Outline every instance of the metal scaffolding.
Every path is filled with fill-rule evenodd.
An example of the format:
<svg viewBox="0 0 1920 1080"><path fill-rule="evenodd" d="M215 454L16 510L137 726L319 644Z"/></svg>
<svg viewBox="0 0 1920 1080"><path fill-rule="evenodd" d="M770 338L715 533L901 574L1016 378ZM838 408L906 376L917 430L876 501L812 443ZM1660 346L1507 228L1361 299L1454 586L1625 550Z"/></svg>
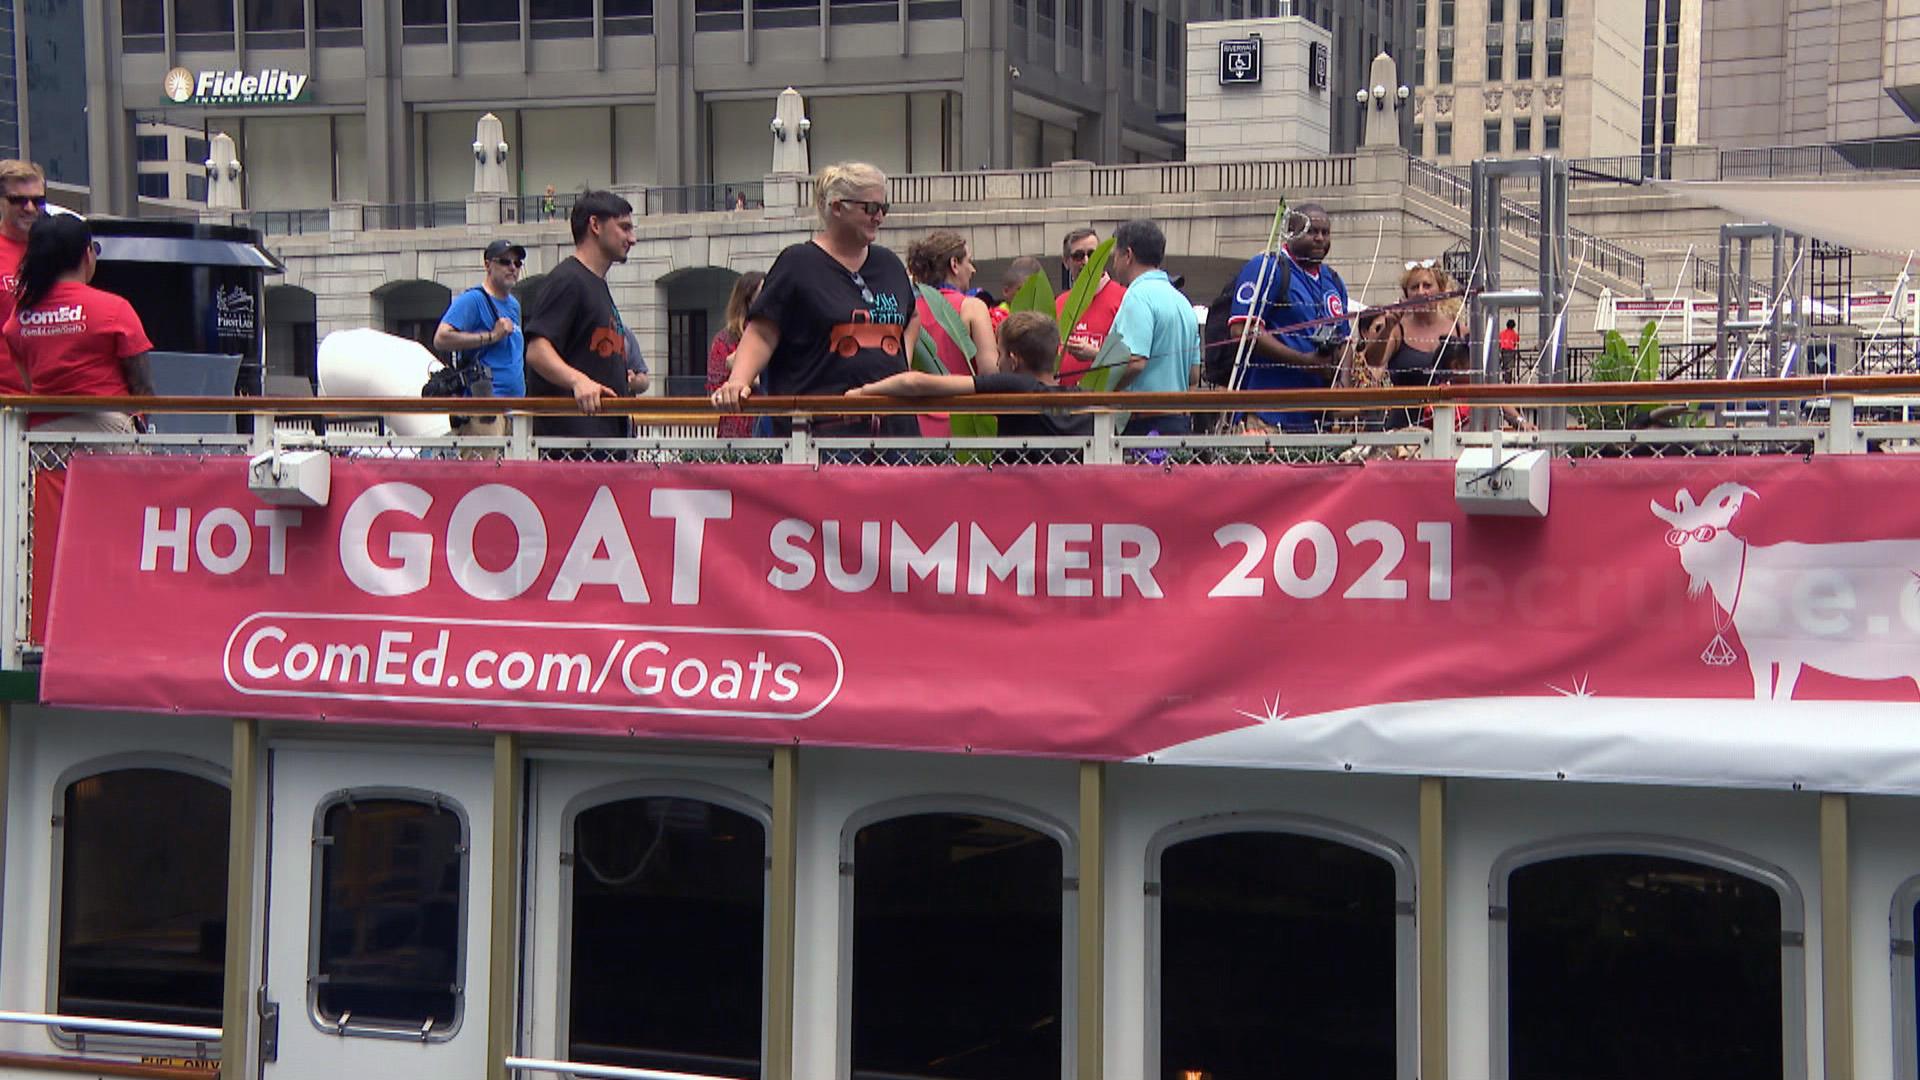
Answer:
<svg viewBox="0 0 1920 1080"><path fill-rule="evenodd" d="M1471 288L1472 338L1476 350L1472 375L1475 383L1501 382L1502 370L1497 343L1501 312L1512 309L1531 309L1537 312L1537 339L1542 345L1537 379L1542 382L1562 382L1566 379L1565 315L1568 285L1569 243L1568 221L1569 169L1564 158L1541 156L1522 160L1476 160L1471 167L1471 233L1473 249ZM1502 215L1509 213L1501 198L1503 180L1527 178L1539 193L1538 218L1533 222L1538 241L1538 281L1532 289L1502 288ZM1537 421L1544 430L1565 427L1565 408L1559 406L1542 409ZM1475 409L1474 430L1488 430L1497 426L1498 410Z"/></svg>

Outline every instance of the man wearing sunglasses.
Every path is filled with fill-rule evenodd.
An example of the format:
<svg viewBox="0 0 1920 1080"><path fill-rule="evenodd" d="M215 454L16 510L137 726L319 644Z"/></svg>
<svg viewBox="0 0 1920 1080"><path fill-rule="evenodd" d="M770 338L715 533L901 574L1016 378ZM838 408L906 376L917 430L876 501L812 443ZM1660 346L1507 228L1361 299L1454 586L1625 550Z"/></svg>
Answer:
<svg viewBox="0 0 1920 1080"><path fill-rule="evenodd" d="M39 165L19 160L0 160L0 188L6 200L0 221L0 325L13 314L15 303L15 292L20 264L25 254L28 235L34 222L43 215L47 203L44 174ZM19 394L25 391L17 365L0 341L0 394Z"/></svg>
<svg viewBox="0 0 1920 1080"><path fill-rule="evenodd" d="M1092 301L1065 338L1058 376L1061 385L1073 387L1092 365L1110 331L1125 295L1125 286L1105 274ZM1079 228L1069 232L1063 242L1063 266L1067 289L1056 297L1056 315L1063 314L1074 282L1100 244L1099 235L1092 228Z"/></svg>
<svg viewBox="0 0 1920 1080"><path fill-rule="evenodd" d="M520 276L527 254L522 246L497 238L483 252L484 281L456 296L435 331L433 343L436 348L455 355L454 363L480 376L469 381L469 396L525 397L524 346L521 305L512 291ZM504 430L503 418L496 416L466 417L460 433L480 435L501 434Z"/></svg>

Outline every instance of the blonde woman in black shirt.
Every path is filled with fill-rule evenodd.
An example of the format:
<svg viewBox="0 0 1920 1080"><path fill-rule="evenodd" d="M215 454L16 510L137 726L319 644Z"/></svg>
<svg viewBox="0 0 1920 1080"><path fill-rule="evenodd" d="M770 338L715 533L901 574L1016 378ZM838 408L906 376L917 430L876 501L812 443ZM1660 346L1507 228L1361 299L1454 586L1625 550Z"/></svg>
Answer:
<svg viewBox="0 0 1920 1080"><path fill-rule="evenodd" d="M769 395L837 395L905 370L920 331L913 287L901 259L875 241L888 212L886 176L878 169L865 163L841 163L824 169L815 182L815 208L823 227L810 241L788 247L776 260L754 302L728 380L712 394L713 404L724 410L735 409L752 394L753 381L763 373ZM814 425L815 434L913 436L919 432L912 416L820 418Z"/></svg>

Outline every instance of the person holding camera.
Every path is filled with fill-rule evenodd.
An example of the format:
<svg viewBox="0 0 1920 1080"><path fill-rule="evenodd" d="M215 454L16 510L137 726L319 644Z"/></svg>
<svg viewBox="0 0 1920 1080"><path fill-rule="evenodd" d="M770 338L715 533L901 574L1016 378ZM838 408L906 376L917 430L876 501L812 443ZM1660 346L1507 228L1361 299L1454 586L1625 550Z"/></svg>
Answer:
<svg viewBox="0 0 1920 1080"><path fill-rule="evenodd" d="M1249 319L1255 326L1239 387L1248 390L1326 387L1330 385L1348 337L1349 294L1342 277L1325 262L1331 248L1331 220L1322 205L1310 203L1289 210L1286 225L1293 234L1278 257L1260 254L1245 264L1234 283L1229 336L1237 341ZM1245 419L1248 428L1304 432L1317 430L1320 412L1293 410L1255 413Z"/></svg>
<svg viewBox="0 0 1920 1080"><path fill-rule="evenodd" d="M526 254L524 247L499 238L489 243L483 254L485 273L483 282L456 296L435 331L432 343L436 349L455 354L454 366L462 370L468 397L525 397L524 358L521 305L512 292L524 265ZM504 433L504 418L497 416L460 417L459 434L496 435Z"/></svg>

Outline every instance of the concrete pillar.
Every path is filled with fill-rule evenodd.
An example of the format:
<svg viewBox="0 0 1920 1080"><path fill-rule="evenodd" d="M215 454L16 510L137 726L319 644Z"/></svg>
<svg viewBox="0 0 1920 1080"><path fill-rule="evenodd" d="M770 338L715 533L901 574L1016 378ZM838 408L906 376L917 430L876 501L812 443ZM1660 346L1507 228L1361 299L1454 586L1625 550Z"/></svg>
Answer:
<svg viewBox="0 0 1920 1080"><path fill-rule="evenodd" d="M207 209L212 210L239 210L243 205L240 181L242 166L232 137L224 132L212 136L206 167L208 176Z"/></svg>
<svg viewBox="0 0 1920 1080"><path fill-rule="evenodd" d="M370 12L384 11L384 17L366 19L363 34L366 69L366 136L367 198L374 203L412 202L414 140L401 84L401 4L371 5Z"/></svg>
<svg viewBox="0 0 1920 1080"><path fill-rule="evenodd" d="M793 88L789 86L778 95L770 133L772 144L772 175L811 176L809 145L810 120L806 117L803 97Z"/></svg>
<svg viewBox="0 0 1920 1080"><path fill-rule="evenodd" d="M1124 33L1122 0L1089 0L1102 6L1105 12L1105 53L1096 60L1099 74L1097 82L1100 88L1100 106L1098 114L1083 124L1083 131L1090 125L1093 137L1090 144L1079 146L1079 154L1100 163L1115 164L1121 160L1121 120L1123 113L1123 75L1121 42Z"/></svg>
<svg viewBox="0 0 1920 1080"><path fill-rule="evenodd" d="M962 0L962 24L965 37L961 105L961 159L957 164L957 171L987 168L1007 168L1011 162L1011 73L1007 49L1009 26L1008 5L994 0Z"/></svg>
<svg viewBox="0 0 1920 1080"><path fill-rule="evenodd" d="M1366 116L1364 145L1370 147L1397 147L1400 143L1399 113L1404 103L1401 95L1403 88L1398 79L1396 63L1391 56L1381 52L1372 61L1368 84L1372 104L1365 110Z"/></svg>
<svg viewBox="0 0 1920 1080"><path fill-rule="evenodd" d="M483 115L477 123L475 140L472 145L475 161L473 191L475 195L499 196L509 192L507 162L512 148L506 142L504 124L491 112Z"/></svg>
<svg viewBox="0 0 1920 1080"><path fill-rule="evenodd" d="M1052 163L1055 173L1055 196L1064 196L1088 198L1092 197L1092 173L1095 163L1085 160L1071 160Z"/></svg>
<svg viewBox="0 0 1920 1080"><path fill-rule="evenodd" d="M135 166L130 129L132 117L126 107L120 75L120 5L112 0L86 0L83 22L86 56L96 59L86 65L87 111L92 119L88 126L88 182L90 186L89 212L132 215L136 200Z"/></svg>
<svg viewBox="0 0 1920 1080"><path fill-rule="evenodd" d="M364 229L364 211L366 204L357 202L331 203L329 210L329 230L333 232L358 232Z"/></svg>
<svg viewBox="0 0 1920 1080"><path fill-rule="evenodd" d="M655 130L656 184L667 187L695 182L705 169L704 155L699 154L699 98L695 88L692 58L692 0L661 0L655 6L656 91Z"/></svg>

